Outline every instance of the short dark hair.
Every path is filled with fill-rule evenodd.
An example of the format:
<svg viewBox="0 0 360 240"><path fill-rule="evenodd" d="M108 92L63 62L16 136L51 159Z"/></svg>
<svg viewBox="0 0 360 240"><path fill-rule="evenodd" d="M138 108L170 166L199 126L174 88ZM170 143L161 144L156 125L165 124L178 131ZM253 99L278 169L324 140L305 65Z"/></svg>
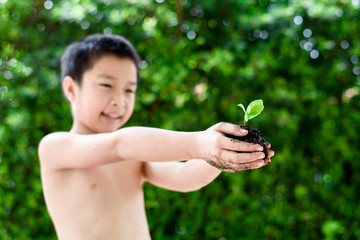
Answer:
<svg viewBox="0 0 360 240"><path fill-rule="evenodd" d="M136 50L130 42L124 37L116 35L112 35L92 34L94 35L89 35L74 42L67 47L61 58L61 83L66 76L71 76L80 86L84 72L92 68L93 66L100 57L107 55L114 55L120 58L129 58L135 64L137 71L137 83L140 80L139 65L140 58Z"/></svg>

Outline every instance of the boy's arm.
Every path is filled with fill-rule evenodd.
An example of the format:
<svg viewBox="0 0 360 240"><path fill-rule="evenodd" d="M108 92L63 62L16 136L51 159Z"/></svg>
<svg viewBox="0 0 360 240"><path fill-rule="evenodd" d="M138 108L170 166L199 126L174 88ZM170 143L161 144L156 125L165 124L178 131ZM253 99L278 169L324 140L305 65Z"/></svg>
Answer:
<svg viewBox="0 0 360 240"><path fill-rule="evenodd" d="M184 162L170 162L160 163L148 162L144 163L143 172L144 176L144 180L156 186L173 191L186 192L196 191L212 182L221 172L220 170L208 164L203 160L198 159L195 159Z"/></svg>
<svg viewBox="0 0 360 240"><path fill-rule="evenodd" d="M66 132L57 132L45 136L41 141L38 148L39 159L42 166L52 170L56 170L78 168L86 168L118 161L116 154L116 138L113 133L93 134L88 135L74 134Z"/></svg>
<svg viewBox="0 0 360 240"><path fill-rule="evenodd" d="M198 190L212 182L222 171L208 164L206 161L198 159L193 159L185 162L168 162L162 163L146 162L143 167L144 181L147 181L154 185L165 189L182 192L189 192ZM223 171L232 172L237 172L250 169L256 169L265 166L271 162L270 158L274 155L273 151L269 150L269 159L264 160L262 159L249 162L245 162L236 166L238 168L230 169L222 169ZM269 144L266 148L270 148Z"/></svg>
<svg viewBox="0 0 360 240"><path fill-rule="evenodd" d="M227 134L242 136L247 133L241 133L239 126L227 123L219 123L210 128L205 131L199 132L178 132L152 128L140 127L132 127L121 129L115 132L111 133L84 135L69 133L56 133L46 136L41 142L39 146L39 155L41 164L45 165L52 169L85 168L126 160L131 161L161 162L168 161L178 161L190 159L204 159L208 162L222 169L235 169L239 163L254 161L261 158L261 153L255 148L260 146L232 140L224 136ZM236 151L249 153L239 153Z"/></svg>

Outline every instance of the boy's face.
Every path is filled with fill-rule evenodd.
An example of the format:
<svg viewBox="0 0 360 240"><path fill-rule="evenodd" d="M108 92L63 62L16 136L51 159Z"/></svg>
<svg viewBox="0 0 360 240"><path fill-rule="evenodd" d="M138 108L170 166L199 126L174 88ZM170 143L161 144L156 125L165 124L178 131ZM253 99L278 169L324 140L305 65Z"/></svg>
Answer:
<svg viewBox="0 0 360 240"><path fill-rule="evenodd" d="M135 96L137 85L137 70L135 65L129 58L120 58L114 55L105 55L96 61L92 68L84 72L81 86L75 85L74 98L71 104L74 121L73 127L71 131L84 134L91 133L98 133L113 132L126 123L130 118L134 108Z"/></svg>

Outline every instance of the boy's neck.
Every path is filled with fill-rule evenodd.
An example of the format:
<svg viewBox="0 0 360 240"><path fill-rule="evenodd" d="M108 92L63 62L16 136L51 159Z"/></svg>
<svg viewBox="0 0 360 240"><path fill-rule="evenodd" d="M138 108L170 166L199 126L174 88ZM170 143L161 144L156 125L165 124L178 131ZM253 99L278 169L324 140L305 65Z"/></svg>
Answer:
<svg viewBox="0 0 360 240"><path fill-rule="evenodd" d="M69 132L71 133L80 134L95 134L95 132L84 126L79 126L75 121L72 126L72 127Z"/></svg>

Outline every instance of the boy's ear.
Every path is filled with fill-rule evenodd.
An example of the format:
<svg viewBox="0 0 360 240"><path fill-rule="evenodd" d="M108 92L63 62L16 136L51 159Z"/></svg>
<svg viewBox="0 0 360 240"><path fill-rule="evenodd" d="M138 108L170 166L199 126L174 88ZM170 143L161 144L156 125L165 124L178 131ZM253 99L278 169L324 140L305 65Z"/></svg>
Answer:
<svg viewBox="0 0 360 240"><path fill-rule="evenodd" d="M63 80L62 85L63 91L65 96L69 102L73 102L75 99L77 91L78 85L76 81L71 77L70 76L66 76Z"/></svg>

